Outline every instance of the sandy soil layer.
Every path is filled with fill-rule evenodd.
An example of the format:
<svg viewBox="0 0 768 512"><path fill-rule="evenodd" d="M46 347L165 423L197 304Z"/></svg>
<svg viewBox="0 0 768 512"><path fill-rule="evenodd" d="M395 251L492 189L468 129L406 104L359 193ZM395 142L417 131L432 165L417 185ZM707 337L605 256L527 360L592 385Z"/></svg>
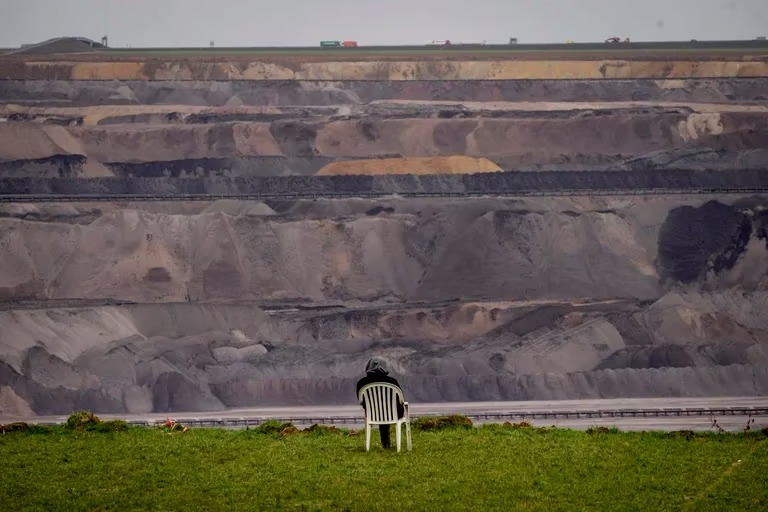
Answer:
<svg viewBox="0 0 768 512"><path fill-rule="evenodd" d="M316 175L380 175L403 174L417 175L430 174L466 174L492 172L502 172L501 168L486 158L474 158L466 156L449 156L447 157L414 157L375 159L371 160L362 159L358 160L332 163L325 166L318 171Z"/></svg>
<svg viewBox="0 0 768 512"><path fill-rule="evenodd" d="M502 56L492 60L480 60L462 57L448 59L433 55L432 57L394 60L378 57L340 61L306 56L275 58L264 57L207 59L189 59L169 57L142 59L133 58L122 61L105 59L95 61L66 59L0 58L0 79L31 80L306 80L485 80L541 79L672 79L695 78L768 77L768 63L765 57L733 56L729 59L707 60L680 60L673 57L663 60L628 60L624 58L600 58L596 60L521 60Z"/></svg>

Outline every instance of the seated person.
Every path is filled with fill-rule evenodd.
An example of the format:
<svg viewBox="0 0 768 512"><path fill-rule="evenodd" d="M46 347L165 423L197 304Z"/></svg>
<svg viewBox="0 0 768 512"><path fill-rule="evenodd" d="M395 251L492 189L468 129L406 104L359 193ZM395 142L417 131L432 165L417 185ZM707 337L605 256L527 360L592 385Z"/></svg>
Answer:
<svg viewBox="0 0 768 512"><path fill-rule="evenodd" d="M366 375L358 381L356 391L357 396L364 385L381 382L393 384L400 387L398 381L394 378L388 375L385 362L381 357L375 356L368 361L365 369ZM390 425L379 425L379 429L382 447L385 448L390 448ZM404 416L404 406L398 398L397 410L399 419ZM361 402L361 406L365 409L365 404Z"/></svg>

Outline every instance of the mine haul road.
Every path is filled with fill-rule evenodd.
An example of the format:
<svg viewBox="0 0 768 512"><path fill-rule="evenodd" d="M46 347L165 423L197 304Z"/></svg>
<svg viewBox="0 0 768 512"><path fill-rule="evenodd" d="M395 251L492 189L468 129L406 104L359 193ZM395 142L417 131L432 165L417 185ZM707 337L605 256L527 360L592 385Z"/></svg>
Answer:
<svg viewBox="0 0 768 512"><path fill-rule="evenodd" d="M536 427L554 426L582 430L592 427L614 427L626 431L675 431L679 430L718 431L718 427L730 432L743 431L751 418L750 428L755 431L768 426L768 397L684 397L672 398L595 399L577 400L543 401L410 403L411 417L459 414L469 417L475 424L525 421ZM101 419L122 419L134 424L151 425L163 423L169 417L180 423L194 427L218 427L243 428L256 425L270 419L292 422L300 427L315 424L335 425L347 428L360 428L363 424L362 409L356 405L329 406L255 407L212 412L184 412L140 414L99 414ZM39 416L23 419L31 423L65 423L67 416ZM0 417L0 422L10 420Z"/></svg>

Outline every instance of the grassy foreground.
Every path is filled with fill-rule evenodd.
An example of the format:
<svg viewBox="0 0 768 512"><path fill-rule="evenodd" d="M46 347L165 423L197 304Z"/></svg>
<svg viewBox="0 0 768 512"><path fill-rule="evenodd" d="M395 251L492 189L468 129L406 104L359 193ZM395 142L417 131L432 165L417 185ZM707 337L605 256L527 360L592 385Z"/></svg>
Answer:
<svg viewBox="0 0 768 512"><path fill-rule="evenodd" d="M254 430L127 428L118 424L102 427L103 432L74 428L33 429L0 435L0 502L2 510L557 510L768 510L768 431L745 434L623 433L602 429L592 432L494 425L475 428L455 427L413 432L413 452L383 451L377 441L369 454L364 451L364 436L331 428L298 433L294 427Z"/></svg>

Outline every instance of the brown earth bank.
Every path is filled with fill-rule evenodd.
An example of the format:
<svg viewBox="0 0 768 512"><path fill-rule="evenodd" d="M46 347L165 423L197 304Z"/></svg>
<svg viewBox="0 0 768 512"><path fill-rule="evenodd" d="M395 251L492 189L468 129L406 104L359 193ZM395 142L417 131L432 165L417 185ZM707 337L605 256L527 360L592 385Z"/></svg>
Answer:
<svg viewBox="0 0 768 512"><path fill-rule="evenodd" d="M463 172L477 172L497 166L506 170L534 170L622 168L764 168L768 159L768 111L764 105L654 103L650 102L597 103L489 103L389 102L353 108L340 107L332 116L327 110L270 108L268 113L252 108L131 107L39 108L5 106L0 111L6 122L0 124L0 173L5 177L66 177L125 176L171 177L202 176L248 176L313 174L335 161L349 173L370 174L407 173L409 158L433 159L424 171L414 167L411 172L453 173L451 162L464 157L478 158L478 165L462 167ZM358 171L347 161L385 159L361 163ZM400 167L391 158L404 158Z"/></svg>
<svg viewBox="0 0 768 512"><path fill-rule="evenodd" d="M768 302L767 197L720 196L713 198L657 197L486 199L339 200L255 202L3 205L0 221L0 288L7 304L0 313L0 387L3 407L52 415L83 407L103 412L191 411L269 404L352 403L352 385L370 354L384 354L414 400L541 399L638 396L755 395L768 391L766 309ZM58 299L54 308L13 306L20 299ZM108 297L119 302L99 307L98 300ZM66 299L93 299L94 304L70 303Z"/></svg>
<svg viewBox="0 0 768 512"><path fill-rule="evenodd" d="M734 55L729 58L693 60L677 59L673 56L663 60L637 60L602 58L595 60L520 60L503 56L493 60L448 59L433 55L422 58L391 60L385 56L379 55L364 59L340 61L304 56L276 58L265 57L205 59L159 58L95 61L22 57L0 57L0 79L7 80L364 80L449 80L580 79L670 79L760 77L768 76L768 56Z"/></svg>

